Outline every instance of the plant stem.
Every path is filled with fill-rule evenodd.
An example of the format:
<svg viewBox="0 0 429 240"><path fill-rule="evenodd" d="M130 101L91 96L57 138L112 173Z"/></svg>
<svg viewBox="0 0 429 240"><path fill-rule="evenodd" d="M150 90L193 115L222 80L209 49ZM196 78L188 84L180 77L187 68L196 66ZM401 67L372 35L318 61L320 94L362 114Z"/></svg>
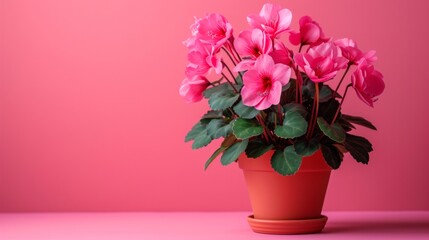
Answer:
<svg viewBox="0 0 429 240"><path fill-rule="evenodd" d="M242 60L240 56L234 46L234 44L230 44L233 46L231 47L235 53L234 58L236 54L236 56L237 56L239 61L241 61Z"/></svg>
<svg viewBox="0 0 429 240"><path fill-rule="evenodd" d="M297 76L296 87L296 102L302 104L302 87L303 81L302 76L298 68L298 66L297 66L293 68L295 72L296 78Z"/></svg>
<svg viewBox="0 0 429 240"><path fill-rule="evenodd" d="M312 111L311 119L308 132L307 133L307 140L310 139L310 138L313 133L317 120L318 111L319 105L319 83L315 83L315 93L314 100L313 104Z"/></svg>
<svg viewBox="0 0 429 240"><path fill-rule="evenodd" d="M330 123L331 125L334 124L338 116L342 105L344 101L349 88L353 85L351 84L352 83L348 84L342 97L342 99L340 103L339 107L338 107L333 119L332 118L332 122Z"/></svg>
<svg viewBox="0 0 429 240"><path fill-rule="evenodd" d="M265 139L268 144L269 142L269 137L268 139L267 129L263 119L261 115L259 115L261 114L257 115L257 119L259 123L260 123L264 130L263 133Z"/></svg>
<svg viewBox="0 0 429 240"><path fill-rule="evenodd" d="M215 81L209 83L211 84L209 85L216 86L216 84L219 84L224 78L225 77L221 77L221 78Z"/></svg>
<svg viewBox="0 0 429 240"><path fill-rule="evenodd" d="M333 94L333 97L335 97L336 93L337 95L338 90L344 79L352 64L349 63L340 81L335 90Z"/></svg>
<svg viewBox="0 0 429 240"><path fill-rule="evenodd" d="M235 83L238 84L234 75L230 69L227 64L226 65L224 61L221 61L223 65L228 71L231 76L234 80Z"/></svg>
<svg viewBox="0 0 429 240"><path fill-rule="evenodd" d="M278 113L277 111L278 115L277 113L279 120L279 121L282 125L283 121L283 112L282 107L279 103L277 106Z"/></svg>
<svg viewBox="0 0 429 240"><path fill-rule="evenodd" d="M233 84L223 72L221 73L222 75L228 82L231 86L235 92L236 93L240 93L238 91Z"/></svg>
<svg viewBox="0 0 429 240"><path fill-rule="evenodd" d="M228 109L230 112L234 117L234 119L238 118L238 116L233 110L230 106Z"/></svg>
<svg viewBox="0 0 429 240"><path fill-rule="evenodd" d="M235 67L237 65L235 61L228 50L224 47L222 47L222 50L227 54L229 58L232 62L234 65Z"/></svg>
<svg viewBox="0 0 429 240"><path fill-rule="evenodd" d="M304 45L302 44L301 43L298 51L300 53Z"/></svg>

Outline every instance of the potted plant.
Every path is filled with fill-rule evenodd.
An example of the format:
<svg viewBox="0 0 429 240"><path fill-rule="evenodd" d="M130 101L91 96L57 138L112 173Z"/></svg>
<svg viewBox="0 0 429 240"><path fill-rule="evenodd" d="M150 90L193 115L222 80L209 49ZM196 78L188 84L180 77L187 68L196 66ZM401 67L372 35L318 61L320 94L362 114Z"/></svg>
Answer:
<svg viewBox="0 0 429 240"><path fill-rule="evenodd" d="M280 234L311 233L321 231L328 219L321 214L325 194L331 170L339 168L345 153L349 153L359 163L368 164L369 154L373 149L368 139L350 133L358 125L376 130L373 124L361 117L343 114L341 107L350 88L354 89L357 95L363 102L372 107L377 98L384 90L383 75L373 67L376 57L374 51L364 52L357 47L355 41L346 38L334 40L325 36L320 25L309 16L302 17L299 22L299 31L293 31L289 28L292 18L291 11L278 5L264 4L259 14L246 17L251 28L241 32L237 37L233 37L233 28L223 15L212 13L195 21L191 28L192 36L183 43L189 50L185 78L180 87L180 94L188 102L196 102L206 98L210 108L186 135L185 141L193 141L192 148L196 149L206 146L215 139L223 138L222 143L205 164L205 170L219 155L222 166L237 162L245 175L254 214L247 218L254 232ZM342 85L346 90L339 92ZM281 40L284 35L288 40Z"/></svg>

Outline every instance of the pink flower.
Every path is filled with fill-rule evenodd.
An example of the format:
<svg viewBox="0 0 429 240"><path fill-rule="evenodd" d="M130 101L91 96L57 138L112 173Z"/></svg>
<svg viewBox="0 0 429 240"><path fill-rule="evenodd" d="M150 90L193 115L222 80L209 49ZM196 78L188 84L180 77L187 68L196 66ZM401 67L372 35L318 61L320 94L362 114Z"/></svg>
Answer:
<svg viewBox="0 0 429 240"><path fill-rule="evenodd" d="M269 108L270 106L279 104L282 91L282 86L286 85L289 82L291 71L289 67L283 64L275 64L271 56L264 54L259 57L256 61L254 67L246 72L243 77L243 86L241 93L244 105L253 106L259 110L263 110Z"/></svg>
<svg viewBox="0 0 429 240"><path fill-rule="evenodd" d="M358 66L358 67L355 71L351 76L352 87L356 90L357 95L363 102L372 107L374 102L379 99L375 98L380 95L384 91L385 85L383 79L383 75L378 71L374 69L373 65L369 65L366 61L361 61Z"/></svg>
<svg viewBox="0 0 429 240"><path fill-rule="evenodd" d="M258 28L265 31L270 37L275 38L280 34L285 32L289 30L290 22L291 24L292 14L290 10L285 8L283 10L280 5L268 4L264 4L259 14L260 15L252 15L247 17L247 21L251 27Z"/></svg>
<svg viewBox="0 0 429 240"><path fill-rule="evenodd" d="M238 53L243 56L249 56L251 59L245 59L240 62L234 69L236 72L248 70L249 68L253 67L256 60L261 54L266 54L271 51L272 47L272 41L262 30L258 29L252 29L254 30L249 30L241 32L238 38L234 40L234 45Z"/></svg>
<svg viewBox="0 0 429 240"><path fill-rule="evenodd" d="M203 75L207 74L209 70L213 68L217 74L220 74L222 70L222 66L221 59L216 56L217 51L210 45L206 45L202 44L198 39L192 44L191 50L188 54L188 59L190 63L188 65L186 69L186 75L191 78L196 75Z"/></svg>
<svg viewBox="0 0 429 240"><path fill-rule="evenodd" d="M234 40L234 45L238 53L244 56L249 56L254 59L258 58L262 54L266 54L271 50L272 46L272 42L270 38L266 36L266 35L262 30L258 29L252 29L254 30L249 30L241 32L237 39Z"/></svg>
<svg viewBox="0 0 429 240"><path fill-rule="evenodd" d="M321 28L317 22L313 21L311 17L307 16L302 16L299 22L300 26L300 31L298 32L291 32L289 39L292 44L295 45L317 45L323 42L325 42L329 41L329 38L326 38Z"/></svg>
<svg viewBox="0 0 429 240"><path fill-rule="evenodd" d="M269 54L273 59L275 63L281 63L286 65L291 66L292 60L291 55L291 51L280 41L276 41L274 50L270 53Z"/></svg>
<svg viewBox="0 0 429 240"><path fill-rule="evenodd" d="M201 76L195 76L191 78L186 78L182 81L179 92L181 96L185 98L185 101L189 103L196 102L200 101L203 97L202 93L203 93L206 88L211 84L209 82L205 77Z"/></svg>
<svg viewBox="0 0 429 240"><path fill-rule="evenodd" d="M376 51L375 50L371 50L369 51L365 53L364 53L363 57L367 62L368 64L372 64L378 59L376 55Z"/></svg>
<svg viewBox="0 0 429 240"><path fill-rule="evenodd" d="M197 19L195 25L191 26L196 37L204 43L208 43L218 48L225 44L232 36L232 25L228 22L224 16L214 13L212 13L201 19Z"/></svg>
<svg viewBox="0 0 429 240"><path fill-rule="evenodd" d="M341 56L341 52L339 48L331 42L327 42L310 48L307 53L299 53L295 55L295 60L298 65L307 75L313 82L324 82L334 78L339 70L346 67L348 60Z"/></svg>
<svg viewBox="0 0 429 240"><path fill-rule="evenodd" d="M340 47L343 56L349 60L350 64L357 65L359 61L363 58L367 61L368 64L371 64L377 60L377 58L375 54L375 51L370 51L366 53L363 53L358 47L355 41L351 39L345 38L341 39L335 40L335 44Z"/></svg>

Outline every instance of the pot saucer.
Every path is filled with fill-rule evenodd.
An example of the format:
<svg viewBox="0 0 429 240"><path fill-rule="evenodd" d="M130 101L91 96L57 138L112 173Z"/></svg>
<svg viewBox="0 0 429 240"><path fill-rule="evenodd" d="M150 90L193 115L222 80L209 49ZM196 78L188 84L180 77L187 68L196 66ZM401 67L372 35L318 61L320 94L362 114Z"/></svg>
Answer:
<svg viewBox="0 0 429 240"><path fill-rule="evenodd" d="M266 234L303 234L316 233L322 231L326 223L328 218L322 214L319 218L310 219L292 220L273 220L259 219L255 219L253 215L249 215L247 219L250 226L254 232Z"/></svg>

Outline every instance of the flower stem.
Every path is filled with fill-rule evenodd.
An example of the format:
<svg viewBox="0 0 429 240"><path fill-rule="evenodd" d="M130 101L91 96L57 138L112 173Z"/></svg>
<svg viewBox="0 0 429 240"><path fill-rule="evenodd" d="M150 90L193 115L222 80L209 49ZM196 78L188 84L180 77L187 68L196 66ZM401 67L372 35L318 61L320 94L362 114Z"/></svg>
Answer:
<svg viewBox="0 0 429 240"><path fill-rule="evenodd" d="M344 79L352 64L349 63L340 81L335 90L333 94L333 97L335 97L336 93L337 95L338 90Z"/></svg>
<svg viewBox="0 0 429 240"><path fill-rule="evenodd" d="M313 133L317 120L318 111L319 105L319 83L315 83L315 93L313 105L312 109L312 113L310 121L309 129L307 133L307 139L311 139L310 138Z"/></svg>
<svg viewBox="0 0 429 240"><path fill-rule="evenodd" d="M238 58L239 62L240 61L242 60L240 56L235 48L234 44L230 44L232 45L231 49L232 48Z"/></svg>
<svg viewBox="0 0 429 240"><path fill-rule="evenodd" d="M224 78L225 77L221 77L221 78L215 81L209 83L211 84L209 85L216 86L216 84L220 84L220 83Z"/></svg>
<svg viewBox="0 0 429 240"><path fill-rule="evenodd" d="M302 104L302 86L304 83L303 79L302 81L302 76L300 71L299 70L297 65L295 69L296 81L296 85L297 97L296 101L300 104Z"/></svg>
<svg viewBox="0 0 429 240"><path fill-rule="evenodd" d="M229 51L224 47L222 47L222 49L228 56L231 61L234 65L235 67L237 65L234 59L231 55Z"/></svg>
<svg viewBox="0 0 429 240"><path fill-rule="evenodd" d="M346 88L341 101L339 107L338 107L333 119L332 118L331 125L334 124L338 116L342 105L344 101L349 88L353 85L351 84L352 83L348 84Z"/></svg>
<svg viewBox="0 0 429 240"><path fill-rule="evenodd" d="M267 129L263 119L261 115L260 114L256 116L258 117L256 117L259 123L260 123L264 130L263 133L263 135L267 143L269 143L269 137L268 139Z"/></svg>
<svg viewBox="0 0 429 240"><path fill-rule="evenodd" d="M238 93L238 91L233 84L226 75L222 72L221 75L222 73L222 75L228 82L231 86L235 92L236 93Z"/></svg>
<svg viewBox="0 0 429 240"><path fill-rule="evenodd" d="M226 65L224 61L221 61L224 67L227 69L231 76L234 80L235 83L238 84L236 79L234 75L230 69L227 64Z"/></svg>
<svg viewBox="0 0 429 240"><path fill-rule="evenodd" d="M295 72L296 78L297 76L296 87L296 102L302 104L302 89L303 81L302 76L298 68L298 66L297 66L293 68Z"/></svg>
<svg viewBox="0 0 429 240"><path fill-rule="evenodd" d="M300 53L304 45L302 44L301 43L298 51Z"/></svg>
<svg viewBox="0 0 429 240"><path fill-rule="evenodd" d="M279 120L279 121L282 125L283 121L283 112L282 107L279 103L277 106L278 113L277 111L278 115L277 113Z"/></svg>

